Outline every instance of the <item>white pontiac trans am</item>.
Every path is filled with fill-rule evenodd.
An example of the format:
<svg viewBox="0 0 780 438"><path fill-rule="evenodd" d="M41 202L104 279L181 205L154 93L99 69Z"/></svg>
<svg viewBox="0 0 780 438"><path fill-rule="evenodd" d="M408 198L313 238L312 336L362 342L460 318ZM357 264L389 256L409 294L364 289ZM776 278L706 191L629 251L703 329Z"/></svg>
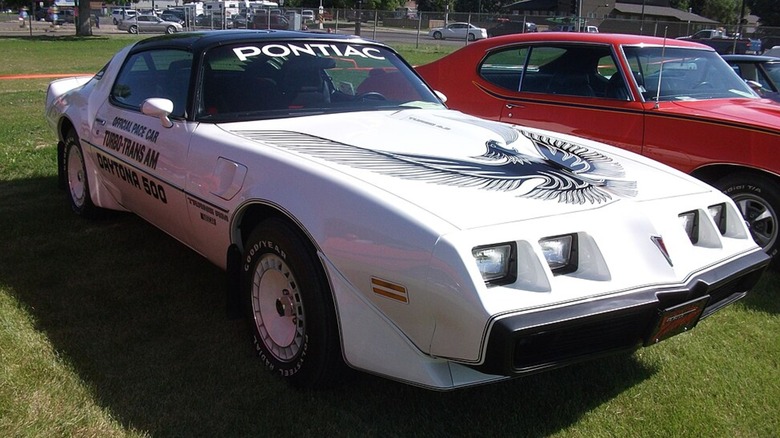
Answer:
<svg viewBox="0 0 780 438"><path fill-rule="evenodd" d="M58 136L59 180L77 214L90 217L105 209L134 212L227 271L232 282L227 295L246 312L261 363L296 385L311 387L334 383L347 366L432 389L449 389L495 381L653 344L694 327L700 319L743 297L758 280L769 259L753 241L732 200L715 189L670 168L631 153L591 141L546 131L486 121L446 109L441 100L391 48L354 37L280 31L228 31L178 34L142 40L122 50L95 76L52 81L46 97L46 120Z"/></svg>

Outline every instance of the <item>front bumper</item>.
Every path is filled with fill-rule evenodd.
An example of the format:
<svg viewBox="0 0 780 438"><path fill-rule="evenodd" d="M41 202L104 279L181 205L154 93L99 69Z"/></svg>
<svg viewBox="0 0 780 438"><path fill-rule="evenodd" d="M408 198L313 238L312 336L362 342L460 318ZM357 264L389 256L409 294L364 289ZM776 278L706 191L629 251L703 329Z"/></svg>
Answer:
<svg viewBox="0 0 780 438"><path fill-rule="evenodd" d="M684 286L663 288L656 287L544 310L498 317L491 322L484 363L473 367L483 373L508 376L514 376L536 372L622 351L630 351L655 342L651 337L664 310L700 298L709 297L699 319L703 319L718 310L742 298L757 282L771 259L761 251L756 251L692 277Z"/></svg>

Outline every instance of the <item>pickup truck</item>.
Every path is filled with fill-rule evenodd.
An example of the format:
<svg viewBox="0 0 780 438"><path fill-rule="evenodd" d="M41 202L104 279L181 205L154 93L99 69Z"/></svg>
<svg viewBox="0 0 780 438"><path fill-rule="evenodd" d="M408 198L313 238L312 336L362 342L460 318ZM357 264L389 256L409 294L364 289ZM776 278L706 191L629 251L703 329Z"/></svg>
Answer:
<svg viewBox="0 0 780 438"><path fill-rule="evenodd" d="M691 35L677 38L678 39L692 41L704 44L714 48L720 54L746 54L750 49L751 43L749 39L726 35L722 30L708 29L706 30L701 30Z"/></svg>

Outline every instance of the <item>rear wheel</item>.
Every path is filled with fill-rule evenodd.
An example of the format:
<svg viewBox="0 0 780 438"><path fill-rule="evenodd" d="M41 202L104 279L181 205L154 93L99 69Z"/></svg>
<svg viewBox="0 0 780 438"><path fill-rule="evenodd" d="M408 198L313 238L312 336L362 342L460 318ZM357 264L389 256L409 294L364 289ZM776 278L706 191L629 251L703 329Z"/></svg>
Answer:
<svg viewBox="0 0 780 438"><path fill-rule="evenodd" d="M286 221L274 218L261 223L251 234L246 244L242 261L242 290L257 353L266 367L296 386L310 388L326 386L339 378L344 367L341 355L336 316L329 285L319 259L300 232Z"/></svg>
<svg viewBox="0 0 780 438"><path fill-rule="evenodd" d="M134 25L133 25L129 27L128 32L132 34L138 34L138 27Z"/></svg>
<svg viewBox="0 0 780 438"><path fill-rule="evenodd" d="M777 185L771 180L765 176L746 173L739 173L725 177L713 184L734 200L748 225L752 236L757 244L763 248L767 254L774 257L778 251L778 245L780 202L777 190ZM772 262L777 266L777 258Z"/></svg>
<svg viewBox="0 0 780 438"><path fill-rule="evenodd" d="M98 209L93 203L91 199L89 185L83 152L77 135L74 129L70 129L65 139L64 154L64 160L66 173L67 195L73 211L79 215L89 217L93 217L97 214Z"/></svg>
<svg viewBox="0 0 780 438"><path fill-rule="evenodd" d="M434 31L433 37L434 39L439 40L443 39L443 36L441 32L437 31L435 33Z"/></svg>

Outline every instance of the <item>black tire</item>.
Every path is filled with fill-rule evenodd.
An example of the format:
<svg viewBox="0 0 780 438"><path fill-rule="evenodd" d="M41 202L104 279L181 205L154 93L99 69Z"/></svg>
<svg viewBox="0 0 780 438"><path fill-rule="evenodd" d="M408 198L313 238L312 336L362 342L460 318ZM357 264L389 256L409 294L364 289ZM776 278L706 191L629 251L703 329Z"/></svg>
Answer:
<svg viewBox="0 0 780 438"><path fill-rule="evenodd" d="M435 33L434 31L433 38L436 40L442 40L443 38L443 36L441 32L436 31Z"/></svg>
<svg viewBox="0 0 780 438"><path fill-rule="evenodd" d="M173 26L168 26L166 29L166 34L171 34L176 33L176 28Z"/></svg>
<svg viewBox="0 0 780 438"><path fill-rule="evenodd" d="M67 134L64 142L63 159L64 157L65 178L67 195L72 209L78 215L92 218L97 216L99 210L91 200L89 182L88 180L83 151L76 133L74 129L70 129Z"/></svg>
<svg viewBox="0 0 780 438"><path fill-rule="evenodd" d="M467 36L467 40L470 41L475 41L476 38L475 34L471 33L470 32Z"/></svg>
<svg viewBox="0 0 780 438"><path fill-rule="evenodd" d="M132 25L128 28L128 32L131 34L138 34L138 27L134 25Z"/></svg>
<svg viewBox="0 0 780 438"><path fill-rule="evenodd" d="M345 368L341 353L337 322L329 284L319 259L298 230L284 220L273 218L260 223L248 238L242 258L242 276L241 287L257 353L266 367L296 387L307 388L319 388L328 386L340 379Z"/></svg>
<svg viewBox="0 0 780 438"><path fill-rule="evenodd" d="M770 179L762 175L746 173L737 173L723 178L713 184L734 200L749 226L751 234L758 245L762 247L768 255L774 257L778 251L778 238L780 222L778 215L780 211L780 196L778 196L777 185ZM777 264L777 258L775 257L772 264Z"/></svg>

